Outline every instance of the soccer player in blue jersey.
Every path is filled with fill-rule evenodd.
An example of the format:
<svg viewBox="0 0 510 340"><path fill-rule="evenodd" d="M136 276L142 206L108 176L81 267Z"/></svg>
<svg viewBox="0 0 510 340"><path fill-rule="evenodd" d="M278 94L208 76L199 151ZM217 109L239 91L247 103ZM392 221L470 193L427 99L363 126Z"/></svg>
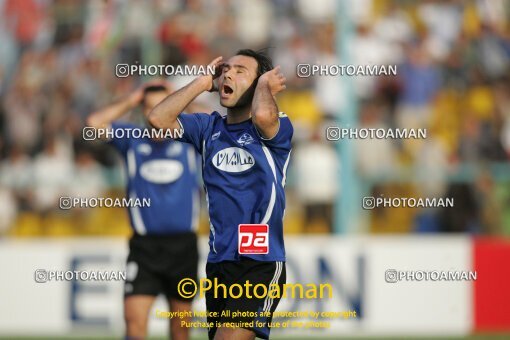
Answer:
<svg viewBox="0 0 510 340"><path fill-rule="evenodd" d="M275 284L282 286L286 278L283 232L283 219L285 207L285 196L284 189L291 148L293 128L287 116L279 112L274 96L285 88L285 79L278 67L273 68L271 61L265 54L246 49L240 51L225 62L219 56L210 65L217 66L218 72L214 75L201 76L169 96L155 107L149 116L149 122L157 128L183 128L183 136L180 140L191 144L202 155L203 175L209 209L210 222L209 253L206 269L207 278L228 287L235 283L243 285L247 282L253 285L264 284L268 289ZM205 294L208 312L218 312L219 318L209 317L207 322L213 322L215 326L209 329L209 339L240 339L269 338L271 317L260 317L262 311L272 314L279 302L279 298L272 299L270 295L259 299L250 294L251 298L245 295L237 299L215 295L211 289ZM217 112L186 114L181 111L202 92L218 90L220 103L227 111L224 117ZM248 316L234 317L221 316L222 311L246 311ZM242 325L235 328L216 326L217 322L224 325Z"/></svg>
<svg viewBox="0 0 510 340"><path fill-rule="evenodd" d="M122 115L142 104L145 120L153 107L170 93L164 83L149 83L122 100L90 115L86 121L89 126L98 129L112 129L108 142L116 148L124 158L127 168L127 196L131 198L150 199L150 207L133 207L129 209L129 216L134 233L129 242L129 254L127 260L124 305L127 339L142 339L146 337L149 313L156 297L161 293L165 294L171 311L191 311L191 300L182 298L177 291L177 285L180 280L187 277L196 278L198 258L197 241L195 231L199 209L199 195L197 179L197 172L199 157L191 146L170 139L128 138L128 129L145 127L117 121ZM180 318L171 318L170 323L170 333L172 339L184 340L189 338L189 329L180 326Z"/></svg>

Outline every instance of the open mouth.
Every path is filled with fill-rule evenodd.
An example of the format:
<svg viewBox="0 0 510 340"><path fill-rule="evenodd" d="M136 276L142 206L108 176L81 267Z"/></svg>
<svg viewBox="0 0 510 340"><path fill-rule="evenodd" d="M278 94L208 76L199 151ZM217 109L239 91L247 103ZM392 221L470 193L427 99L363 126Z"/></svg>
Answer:
<svg viewBox="0 0 510 340"><path fill-rule="evenodd" d="M223 85L222 93L223 95L227 95L227 96L233 93L233 88L228 85Z"/></svg>

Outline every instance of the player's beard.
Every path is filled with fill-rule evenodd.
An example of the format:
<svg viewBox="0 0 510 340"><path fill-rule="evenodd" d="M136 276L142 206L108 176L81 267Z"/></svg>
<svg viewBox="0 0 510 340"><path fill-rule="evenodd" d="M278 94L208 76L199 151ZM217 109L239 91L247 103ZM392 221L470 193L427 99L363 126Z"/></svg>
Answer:
<svg viewBox="0 0 510 340"><path fill-rule="evenodd" d="M257 80L255 80L250 86L239 98L234 105L230 106L221 105L229 109L237 109L246 108L247 106L251 106L255 90L257 84Z"/></svg>

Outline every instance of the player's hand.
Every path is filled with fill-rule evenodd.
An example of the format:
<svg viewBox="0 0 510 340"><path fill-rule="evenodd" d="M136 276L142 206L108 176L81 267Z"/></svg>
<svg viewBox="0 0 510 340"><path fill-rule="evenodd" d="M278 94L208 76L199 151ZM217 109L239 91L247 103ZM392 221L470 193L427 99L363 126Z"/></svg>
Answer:
<svg viewBox="0 0 510 340"><path fill-rule="evenodd" d="M274 96L278 93L286 89L286 79L283 75L280 70L280 66L276 66L275 68L261 75L258 81L258 85L268 86L270 90L272 95Z"/></svg>
<svg viewBox="0 0 510 340"><path fill-rule="evenodd" d="M140 86L133 92L129 95L127 99L129 103L130 107L134 108L135 107L141 104L142 101L144 97L144 92L145 86Z"/></svg>
<svg viewBox="0 0 510 340"><path fill-rule="evenodd" d="M203 77L206 83L206 87L207 91L212 92L218 91L218 87L215 81L221 74L222 70L223 62L223 58L224 57L220 56L216 58L209 64L207 70L210 66L214 66L215 71L213 75L208 74L204 76Z"/></svg>

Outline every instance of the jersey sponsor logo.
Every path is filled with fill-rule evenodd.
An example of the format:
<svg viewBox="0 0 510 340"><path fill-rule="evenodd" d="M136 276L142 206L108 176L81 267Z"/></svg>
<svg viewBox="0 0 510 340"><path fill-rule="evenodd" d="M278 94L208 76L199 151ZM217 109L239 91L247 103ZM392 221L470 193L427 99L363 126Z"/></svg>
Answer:
<svg viewBox="0 0 510 340"><path fill-rule="evenodd" d="M166 184L171 183L175 181L181 177L183 173L183 166L180 161L172 160L153 160L144 163L140 168L140 173L143 178L148 181L157 184Z"/></svg>
<svg viewBox="0 0 510 340"><path fill-rule="evenodd" d="M213 165L218 169L224 171L234 173L242 172L248 170L255 164L255 160L253 156L247 151L237 147L230 147L219 151L215 154L212 160Z"/></svg>
<svg viewBox="0 0 510 340"><path fill-rule="evenodd" d="M269 226L266 224L240 224L238 228L238 250L239 254L268 254L269 250Z"/></svg>
<svg viewBox="0 0 510 340"><path fill-rule="evenodd" d="M254 141L253 137L249 134L247 133L243 133L239 139L236 141L242 146L247 145L253 143Z"/></svg>
<svg viewBox="0 0 510 340"><path fill-rule="evenodd" d="M215 133L211 136L211 140L213 141L217 139L217 137L218 139L221 133L221 131L219 131Z"/></svg>

